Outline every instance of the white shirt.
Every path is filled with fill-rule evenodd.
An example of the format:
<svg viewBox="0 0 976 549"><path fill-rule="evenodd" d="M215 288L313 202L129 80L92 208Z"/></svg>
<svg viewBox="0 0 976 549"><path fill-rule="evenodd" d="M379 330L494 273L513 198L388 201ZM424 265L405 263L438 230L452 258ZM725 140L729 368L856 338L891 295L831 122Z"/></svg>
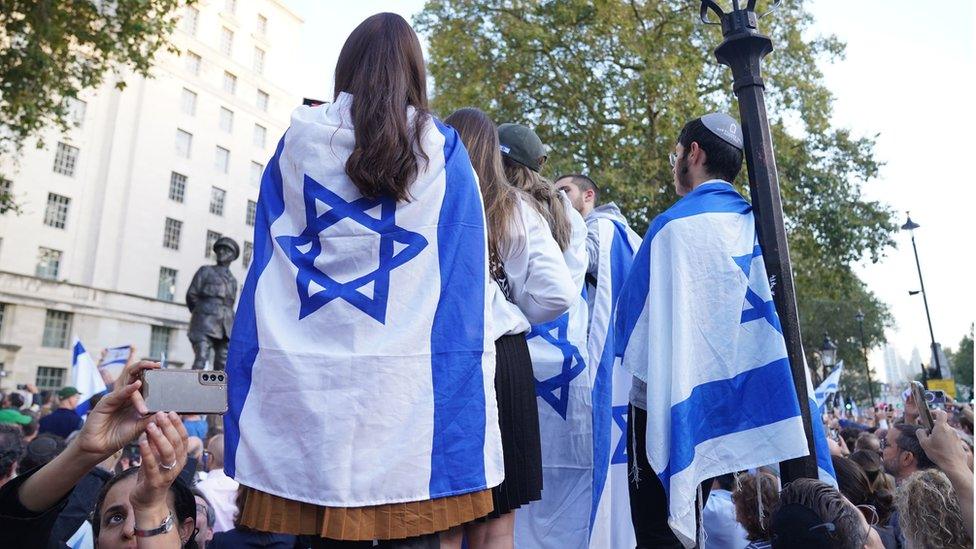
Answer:
<svg viewBox="0 0 976 549"><path fill-rule="evenodd" d="M215 469L210 471L207 477L196 485L213 507L215 514L214 532L224 532L234 528L234 519L237 512L236 500L239 483L226 475L222 469Z"/></svg>
<svg viewBox="0 0 976 549"><path fill-rule="evenodd" d="M705 537L703 545L704 549L741 549L750 543L746 536L746 531L735 519L735 509L731 497L731 492L726 490L713 488L709 494L707 501L702 513L702 522L705 532Z"/></svg>
<svg viewBox="0 0 976 549"><path fill-rule="evenodd" d="M531 205L520 199L519 204L519 221L512 224L510 231L510 244L507 250L500 250L501 259L510 293L514 303L508 301L496 283L490 283L493 328L493 338L527 332L532 324L539 324L551 321L568 310L578 297L579 293L562 252L553 237L546 221Z"/></svg>

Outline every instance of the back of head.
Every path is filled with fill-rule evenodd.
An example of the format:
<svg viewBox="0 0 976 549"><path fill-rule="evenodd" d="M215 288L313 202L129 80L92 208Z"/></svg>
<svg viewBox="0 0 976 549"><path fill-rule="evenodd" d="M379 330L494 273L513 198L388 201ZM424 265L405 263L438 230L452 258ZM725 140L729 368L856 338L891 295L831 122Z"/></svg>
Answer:
<svg viewBox="0 0 976 549"><path fill-rule="evenodd" d="M211 459L208 465L210 469L222 468L224 464L224 438L223 434L211 436L207 443L207 451L210 452Z"/></svg>
<svg viewBox="0 0 976 549"><path fill-rule="evenodd" d="M19 463L24 452L23 433L21 429L18 425L4 423L0 423L0 483L16 472L16 466Z"/></svg>
<svg viewBox="0 0 976 549"><path fill-rule="evenodd" d="M692 142L697 142L700 148L704 151L706 156L704 165L706 170L711 177L717 178L731 183L741 170L743 155L742 150L738 149L719 137L705 126L701 118L697 118L685 124L679 135L678 141L687 153Z"/></svg>
<svg viewBox="0 0 976 549"><path fill-rule="evenodd" d="M446 118L445 122L457 131L468 152L472 164L478 176L488 227L489 256L492 263L492 275L499 275L501 260L511 241L508 233L515 218L518 194L516 190L508 184L502 161L497 130L493 121L483 111L473 108L464 108L456 111Z"/></svg>
<svg viewBox="0 0 976 549"><path fill-rule="evenodd" d="M819 480L802 478L789 483L781 492L779 506L772 517L772 547L777 549L798 547L819 548L861 549L867 541L868 533L861 528L861 518L857 509L835 488Z"/></svg>
<svg viewBox="0 0 976 549"><path fill-rule="evenodd" d="M833 466L835 471L839 489L842 494L855 505L867 504L871 504L872 489L870 485L868 477L858 464L847 458L835 456L831 456Z"/></svg>
<svg viewBox="0 0 976 549"><path fill-rule="evenodd" d="M934 549L972 547L972 540L968 537L956 493L948 479L942 472L934 470L926 470L913 473L898 487L895 504L899 514L899 523L903 534L911 547L923 547Z"/></svg>
<svg viewBox="0 0 976 549"><path fill-rule="evenodd" d="M65 441L62 437L49 433L45 433L36 437L28 444L20 466L22 470L28 470L45 465L52 460L64 450L67 445Z"/></svg>
<svg viewBox="0 0 976 549"><path fill-rule="evenodd" d="M774 475L761 471L757 475L747 474L738 475L737 485L732 496L736 511L736 518L746 531L747 537L750 541L766 540L770 538L770 521L772 512L779 505L779 497L778 480Z"/></svg>
<svg viewBox="0 0 976 549"><path fill-rule="evenodd" d="M20 410L24 407L25 401L23 395L18 392L11 392L7 397L7 401L10 407Z"/></svg>
<svg viewBox="0 0 976 549"><path fill-rule="evenodd" d="M917 431L919 427L912 425L901 423L893 427L898 431L897 440L897 445L901 451L910 452L915 458L916 464L916 468L920 470L935 468L936 466L926 454L918 440Z"/></svg>
<svg viewBox="0 0 976 549"><path fill-rule="evenodd" d="M878 436L872 433L866 432L861 432L858 436L855 442L854 449L857 450L871 450L876 452L880 452L880 440Z"/></svg>
<svg viewBox="0 0 976 549"><path fill-rule="evenodd" d="M429 117L426 90L426 72L419 40L409 24L401 16L390 13L380 13L367 18L349 36L343 46L336 65L334 95L344 92L352 95L351 113L355 136L355 146L346 163L346 173L365 197L392 196L401 201L409 199L409 188L419 172L417 153L427 160L420 145L422 130ZM413 124L409 120L407 107L415 108Z"/></svg>
<svg viewBox="0 0 976 549"><path fill-rule="evenodd" d="M558 191L552 183L533 170L507 157L503 157L503 161L506 177L512 185L528 194L535 208L547 222L554 238L561 250L565 250L569 244L572 229L563 204Z"/></svg>
<svg viewBox="0 0 976 549"><path fill-rule="evenodd" d="M855 448L856 442L858 438L863 432L859 429L855 427L845 427L840 430L840 435L849 449Z"/></svg>

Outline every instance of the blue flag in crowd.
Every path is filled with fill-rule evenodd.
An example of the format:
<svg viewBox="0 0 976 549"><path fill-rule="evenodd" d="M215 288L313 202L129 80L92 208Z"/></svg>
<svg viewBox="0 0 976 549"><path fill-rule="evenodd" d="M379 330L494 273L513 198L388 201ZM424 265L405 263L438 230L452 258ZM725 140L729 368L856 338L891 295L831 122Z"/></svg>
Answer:
<svg viewBox="0 0 976 549"><path fill-rule="evenodd" d="M623 366L647 384L647 457L669 497L669 525L685 546L694 546L697 536L695 513L697 488L704 479L807 455L808 450L786 348L757 238L752 208L727 182L711 181L700 185L653 221L636 256L617 305L616 349L623 359Z"/></svg>
<svg viewBox="0 0 976 549"><path fill-rule="evenodd" d="M843 369L843 361L840 361L837 366L823 381L814 392L815 400L818 408L822 410L827 400L832 394L837 394L839 382Z"/></svg>
<svg viewBox="0 0 976 549"><path fill-rule="evenodd" d="M83 399L76 408L75 412L82 416L86 415L90 409L90 397L97 395L104 394L106 390L106 385L94 362L78 338L75 338L72 345L72 361L73 385L80 392Z"/></svg>

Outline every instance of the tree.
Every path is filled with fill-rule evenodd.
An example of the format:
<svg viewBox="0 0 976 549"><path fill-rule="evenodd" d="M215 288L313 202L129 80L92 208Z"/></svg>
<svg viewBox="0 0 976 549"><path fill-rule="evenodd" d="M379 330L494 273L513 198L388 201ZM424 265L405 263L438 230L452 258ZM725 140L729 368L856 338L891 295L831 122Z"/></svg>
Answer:
<svg viewBox="0 0 976 549"><path fill-rule="evenodd" d="M970 333L962 338L955 350L947 349L945 352L950 361L954 379L959 384L973 387L974 351L974 330L971 324Z"/></svg>
<svg viewBox="0 0 976 549"><path fill-rule="evenodd" d="M550 149L548 174L585 171L601 185L602 196L618 203L638 232L643 232L651 218L676 200L668 158L683 123L713 109L736 112L729 69L717 64L711 52L720 38L717 29L697 23L697 3L683 0L542 0L430 0L413 22L429 39L429 69L434 79L432 107L445 116L459 107L476 106L486 111L498 122L520 122L533 126ZM816 62L841 58L845 46L833 36L805 37L813 19L800 3L786 3L773 15L761 21L777 49L766 59L764 75L805 344L811 363L826 326L836 339L856 337L853 315L859 307L866 313L865 334L872 346L884 340L883 329L892 322L886 306L869 292L850 267L864 258L877 262L893 240L894 223L891 208L861 196L861 186L879 172L872 137L855 137L849 130L830 126L832 98ZM747 177L743 173L735 183L748 198Z"/></svg>
<svg viewBox="0 0 976 549"><path fill-rule="evenodd" d="M53 126L64 132L72 127L67 99L76 97L81 90L99 86L110 69L119 76L126 67L143 76L148 76L155 53L168 44L168 37L176 22L176 10L185 0L9 0L0 3L0 157L17 156L30 138L37 138L37 146L42 148L41 132ZM8 193L0 191L0 214L16 207ZM116 86L123 88L126 82L121 78Z"/></svg>

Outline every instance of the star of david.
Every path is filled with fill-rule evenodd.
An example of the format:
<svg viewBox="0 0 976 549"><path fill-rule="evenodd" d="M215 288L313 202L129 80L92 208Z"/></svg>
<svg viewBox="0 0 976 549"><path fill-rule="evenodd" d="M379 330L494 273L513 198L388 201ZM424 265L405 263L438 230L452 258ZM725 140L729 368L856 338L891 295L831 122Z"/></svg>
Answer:
<svg viewBox="0 0 976 549"><path fill-rule="evenodd" d="M749 306L742 311L740 322L741 324L760 319L765 319L777 332L784 333L778 317L773 300L766 301L747 285L745 299ZM752 253L739 256L732 256L733 260L745 274L746 278L750 280L752 262L754 258L763 256L760 247L755 245Z"/></svg>
<svg viewBox="0 0 976 549"><path fill-rule="evenodd" d="M569 314L566 313L555 320L545 324L534 326L526 337L530 339L540 337L560 350L563 356L561 372L554 376L544 380L536 380L536 394L544 400L565 420L567 416L570 383L585 370L585 363L582 356L577 347L568 342L568 330Z"/></svg>
<svg viewBox="0 0 976 549"><path fill-rule="evenodd" d="M621 434L611 458L611 465L627 463L626 442L627 438L628 406L626 405L612 406L612 418L614 422L620 430Z"/></svg>
<svg viewBox="0 0 976 549"><path fill-rule="evenodd" d="M299 319L303 319L331 301L340 298L381 323L385 323L391 271L403 265L418 255L429 244L423 236L395 225L396 201L392 198L361 198L348 202L305 174L303 190L306 222L306 228L297 236L278 236L276 240L290 260L297 268L296 284L300 303ZM320 233L344 219L349 219L380 236L379 260L377 269L341 284L314 264L322 250ZM346 258L338 257L334 261L341 261Z"/></svg>

